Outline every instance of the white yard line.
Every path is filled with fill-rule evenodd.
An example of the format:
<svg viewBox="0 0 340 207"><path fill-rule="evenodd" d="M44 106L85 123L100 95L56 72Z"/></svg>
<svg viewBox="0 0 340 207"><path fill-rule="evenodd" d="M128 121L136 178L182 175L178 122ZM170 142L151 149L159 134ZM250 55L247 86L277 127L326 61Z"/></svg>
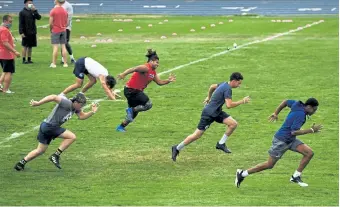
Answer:
<svg viewBox="0 0 340 207"><path fill-rule="evenodd" d="M325 21L321 20L320 21L314 22L310 24L305 25L305 26L290 30L286 32L270 36L261 40L257 40L247 43L238 46L229 50L225 50L221 52L212 55L208 57L199 59L173 68L159 73L159 75L161 75L177 70L184 68L184 67L192 65L201 62L206 61L215 57L217 57L248 46L251 45L264 42L270 41L282 36L288 35L295 32L308 28L321 23ZM5 138L0 141L0 145L9 141L20 137L39 128L39 125L34 127L30 130L23 132L16 132ZM98 103L108 99L104 98L102 99L91 100L98 102ZM90 104L84 107L85 109L90 107Z"/></svg>

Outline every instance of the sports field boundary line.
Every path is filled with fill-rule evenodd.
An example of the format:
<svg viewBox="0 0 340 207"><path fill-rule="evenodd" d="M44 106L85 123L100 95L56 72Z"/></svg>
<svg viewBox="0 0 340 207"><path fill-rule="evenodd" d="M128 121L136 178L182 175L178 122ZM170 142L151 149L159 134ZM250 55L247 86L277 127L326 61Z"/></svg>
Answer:
<svg viewBox="0 0 340 207"><path fill-rule="evenodd" d="M175 67L162 72L158 73L158 75L161 75L172 72L197 63L209 60L213 58L241 49L250 45L266 42L270 41L283 36L288 35L292 33L306 29L324 22L324 20L320 20L307 25L290 30L289 31L272 35L261 40L257 40L247 43L238 46L230 49L225 50L207 57L203 58L181 65ZM15 132L10 135L10 136L5 138L0 141L0 146L5 143L13 139L16 139L39 128L40 125L38 125L27 131L23 132ZM95 101L98 103L108 99L102 98L104 99L96 99ZM89 108L91 105L90 103L83 108L85 109Z"/></svg>

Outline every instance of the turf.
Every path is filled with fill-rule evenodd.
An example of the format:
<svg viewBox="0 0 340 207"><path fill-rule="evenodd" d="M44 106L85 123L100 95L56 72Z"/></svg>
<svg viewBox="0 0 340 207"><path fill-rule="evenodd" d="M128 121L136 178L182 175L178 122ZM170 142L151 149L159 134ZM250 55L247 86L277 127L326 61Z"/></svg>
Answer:
<svg viewBox="0 0 340 207"><path fill-rule="evenodd" d="M61 140L53 141L46 154L27 164L24 172L13 171L13 165L37 145L35 127L49 114L53 107L52 103L35 108L28 106L31 99L38 100L49 94L57 94L74 82L73 67L64 68L60 65L55 69L48 68L52 57L48 29L39 28L39 46L33 50L33 65L23 65L19 58L16 63L17 68L11 88L16 93L11 95L0 95L0 161L0 205L223 205L258 205L285 206L296 205L339 206L338 189L339 184L338 93L339 89L338 58L338 17L333 16L321 17L312 16L279 18L269 17L182 17L146 16L88 16L74 19L71 42L76 57L89 56L103 64L115 76L126 69L145 62L144 55L148 47L156 49L160 57L160 66L156 71L161 72L226 50L235 43L240 45L294 29L324 19L323 23L269 41L251 45L198 63L186 66L176 71L177 82L160 88L154 82L145 90L155 106L149 111L140 114L134 123L127 128L128 133L117 133L114 128L125 118L126 102L102 101L97 114L88 120L80 121L75 117L63 126L77 134L77 140L62 156L62 171L55 168L48 160L48 156L56 150ZM303 174L303 180L309 184L309 188L302 188L289 182L289 178L298 166L301 155L291 152L286 153L274 169L249 176L238 190L234 185L235 171L239 168L248 168L266 160L273 135L280 126L289 110L283 110L277 123L268 123L267 118L283 99L305 100L313 96L321 103L318 111L305 125L305 129L314 123L324 124L324 131L299 137L314 150L315 155ZM180 142L195 129L199 120L203 101L211 84L228 80L230 73L240 71L244 76L242 87L233 91L233 99L238 100L249 94L253 100L250 104L227 110L240 125L227 142L233 154L225 154L215 149L215 145L225 131L224 125L213 124L201 139L184 149L175 164L171 159L171 146ZM102 88L98 84L86 94L92 99L106 98ZM273 23L270 19L293 19L292 23ZM110 39L113 43L95 43L95 39ZM133 22L112 22L119 19L131 18ZM127 79L118 83L117 88L121 90ZM37 25L48 24L45 17ZM28 132L16 138L14 133ZM168 73L160 76L167 79ZM201 26L206 26L206 30L200 30ZM20 49L20 41L15 48ZM169 21L160 24L165 18ZM13 32L19 41L18 33ZM135 26L142 26L138 31ZM172 36L173 31L179 35ZM160 39L164 35L168 39ZM210 27L213 22L216 26Z"/></svg>

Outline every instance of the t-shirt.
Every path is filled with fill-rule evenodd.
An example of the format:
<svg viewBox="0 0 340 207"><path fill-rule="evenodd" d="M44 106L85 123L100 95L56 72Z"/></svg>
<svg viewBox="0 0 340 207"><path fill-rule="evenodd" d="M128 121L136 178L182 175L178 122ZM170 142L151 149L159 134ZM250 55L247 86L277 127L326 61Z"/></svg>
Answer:
<svg viewBox="0 0 340 207"><path fill-rule="evenodd" d="M204 107L202 114L213 117L219 116L217 115L222 111L222 107L225 103L225 99L232 99L232 89L230 85L226 82L222 82L224 83L220 83L216 89L213 93L209 103Z"/></svg>
<svg viewBox="0 0 340 207"><path fill-rule="evenodd" d="M98 62L89 57L86 57L85 60L85 67L89 74L96 78L100 77L99 76L99 75L108 76L108 70Z"/></svg>
<svg viewBox="0 0 340 207"><path fill-rule="evenodd" d="M285 121L282 125L280 129L276 132L275 137L280 140L284 142L289 143L295 140L296 136L292 135L291 132L294 131L300 130L301 126L302 127L306 120L306 113L304 109L304 104L300 101L291 100L287 100L287 106L292 109L291 110L289 114L287 116Z"/></svg>
<svg viewBox="0 0 340 207"><path fill-rule="evenodd" d="M53 17L53 23L52 32L54 33L58 33L66 31L67 23L68 19L68 15L66 11L63 7L57 6L53 8L50 13L50 16Z"/></svg>
<svg viewBox="0 0 340 207"><path fill-rule="evenodd" d="M15 59L15 54L9 50L4 46L3 42L8 42L14 49L14 45L13 38L8 28L3 26L0 26L0 59L8 60Z"/></svg>
<svg viewBox="0 0 340 207"><path fill-rule="evenodd" d="M60 126L71 118L74 113L80 113L80 111L77 111L73 108L72 101L63 96L61 96L62 98L60 103L56 105L52 111L49 115L47 119L44 120L45 122L50 124L54 126Z"/></svg>

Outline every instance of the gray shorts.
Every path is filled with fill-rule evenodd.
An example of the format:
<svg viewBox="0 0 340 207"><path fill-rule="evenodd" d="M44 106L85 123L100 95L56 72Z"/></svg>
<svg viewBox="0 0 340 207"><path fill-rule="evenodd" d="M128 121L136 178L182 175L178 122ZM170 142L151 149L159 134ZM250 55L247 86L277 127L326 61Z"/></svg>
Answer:
<svg viewBox="0 0 340 207"><path fill-rule="evenodd" d="M53 33L51 35L51 43L54 44L66 44L67 40L66 35L67 37L66 30L65 32Z"/></svg>
<svg viewBox="0 0 340 207"><path fill-rule="evenodd" d="M294 151L297 152L296 148L297 148L298 145L304 144L303 142L298 139L296 139L292 142L288 144L280 140L275 137L273 137L272 145L268 152L270 156L276 159L280 159L284 153L288 150Z"/></svg>

